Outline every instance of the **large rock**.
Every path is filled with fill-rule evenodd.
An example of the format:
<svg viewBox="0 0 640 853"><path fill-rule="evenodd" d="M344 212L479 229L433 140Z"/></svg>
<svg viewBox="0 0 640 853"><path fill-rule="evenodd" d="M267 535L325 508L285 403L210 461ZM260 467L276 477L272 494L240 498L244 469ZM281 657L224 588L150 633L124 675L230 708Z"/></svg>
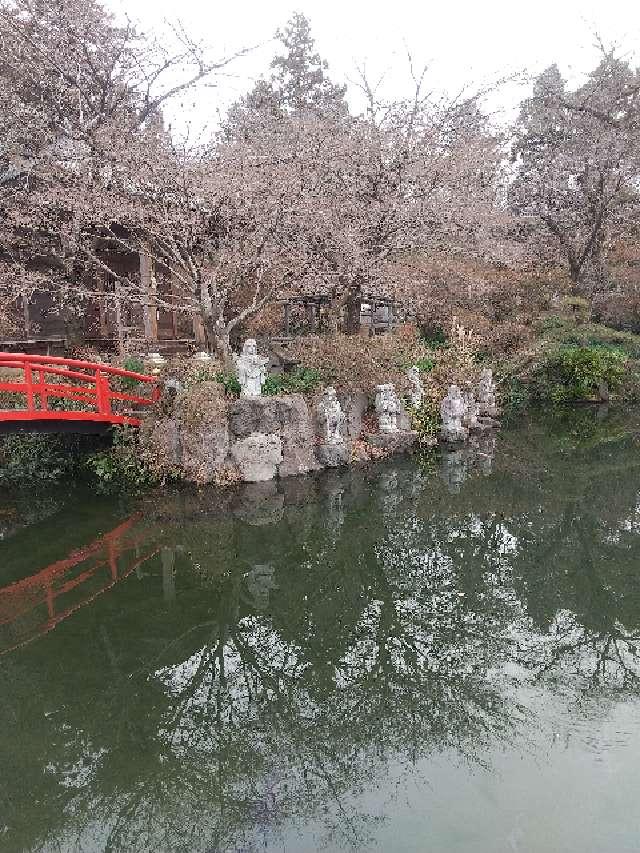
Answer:
<svg viewBox="0 0 640 853"><path fill-rule="evenodd" d="M157 469L179 469L182 464L182 446L180 425L176 417L161 417L157 419L148 417L143 423L141 430L141 442L148 456L153 459Z"/></svg>
<svg viewBox="0 0 640 853"><path fill-rule="evenodd" d="M226 467L230 444L228 430L225 424L213 423L205 421L198 428L182 429L182 467L184 476L188 481L204 484L214 482L222 470Z"/></svg>
<svg viewBox="0 0 640 853"><path fill-rule="evenodd" d="M255 433L275 435L280 439L282 456L276 472L281 478L306 473L319 467L314 455L315 436L307 403L302 395L295 394L286 396L251 398L243 398L234 402L229 408L229 430L232 437L239 441Z"/></svg>
<svg viewBox="0 0 640 853"><path fill-rule="evenodd" d="M362 430L362 419L369 406L369 399L365 392L347 392L339 393L338 397L346 418L346 426L348 437L352 440L356 440L360 437Z"/></svg>
<svg viewBox="0 0 640 853"><path fill-rule="evenodd" d="M231 456L240 473L242 479L247 482L260 482L274 479L283 460L283 448L281 438L274 433L254 432L236 441L231 447Z"/></svg>

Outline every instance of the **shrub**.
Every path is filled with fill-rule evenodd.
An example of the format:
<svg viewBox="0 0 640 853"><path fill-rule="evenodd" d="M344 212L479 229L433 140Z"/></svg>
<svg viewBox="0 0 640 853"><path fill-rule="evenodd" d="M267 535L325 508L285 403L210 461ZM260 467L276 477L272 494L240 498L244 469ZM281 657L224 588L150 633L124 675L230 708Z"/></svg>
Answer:
<svg viewBox="0 0 640 853"><path fill-rule="evenodd" d="M215 372L215 381L222 385L227 396L232 397L238 397L241 392L241 386L239 381L236 376L230 373L226 373L221 371ZM203 382L207 380L199 380Z"/></svg>
<svg viewBox="0 0 640 853"><path fill-rule="evenodd" d="M315 369L325 383L335 385L339 390L352 391L360 390L371 392L376 384L393 381L400 392L408 388L405 369L422 359L431 358L435 361L437 356L427 348L414 329L400 326L391 333L373 337L338 335L311 335L295 339L290 346L291 355L305 365L305 369Z"/></svg>
<svg viewBox="0 0 640 853"><path fill-rule="evenodd" d="M122 391L126 393L135 391L140 384L139 380L129 377L118 377L111 381L116 383ZM142 361L135 357L128 357L123 364L123 369L128 371L142 374L146 373L145 367Z"/></svg>
<svg viewBox="0 0 640 853"><path fill-rule="evenodd" d="M435 358L430 357L422 357L424 358L417 359L414 363L418 368L421 373L427 373L431 372L434 368L436 364ZM412 365L407 365L408 368Z"/></svg>
<svg viewBox="0 0 640 853"><path fill-rule="evenodd" d="M263 394L267 396L273 396L281 394L296 393L311 393L318 387L321 382L321 375L319 370L313 368L297 367L289 373L268 376L263 386Z"/></svg>
<svg viewBox="0 0 640 853"><path fill-rule="evenodd" d="M32 433L6 435L0 441L0 482L10 484L22 483L26 485L38 482L54 482L76 473L83 447L82 437Z"/></svg>
<svg viewBox="0 0 640 853"><path fill-rule="evenodd" d="M113 429L113 442L111 448L87 455L84 465L87 471L97 480L98 490L103 493L122 492L138 492L157 482L157 476L148 464L140 446L137 433L129 427L118 427Z"/></svg>
<svg viewBox="0 0 640 853"><path fill-rule="evenodd" d="M626 354L619 349L599 346L567 346L550 353L539 367L534 378L536 396L541 399L549 399L558 403L593 399L598 393L600 387L604 382L609 390L617 390L625 376Z"/></svg>

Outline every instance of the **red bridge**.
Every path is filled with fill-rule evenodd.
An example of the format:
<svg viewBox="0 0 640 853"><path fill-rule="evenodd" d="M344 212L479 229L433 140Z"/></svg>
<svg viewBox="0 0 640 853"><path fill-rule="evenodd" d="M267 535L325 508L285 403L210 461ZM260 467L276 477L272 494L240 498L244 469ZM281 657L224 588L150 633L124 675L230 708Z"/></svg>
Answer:
<svg viewBox="0 0 640 853"><path fill-rule="evenodd" d="M153 404L159 399L160 391L157 378L99 363L55 357L0 352L0 432L32 431L57 432L100 432L112 425L124 425L139 426L140 422L135 410ZM147 391L146 395L140 394L143 388Z"/></svg>

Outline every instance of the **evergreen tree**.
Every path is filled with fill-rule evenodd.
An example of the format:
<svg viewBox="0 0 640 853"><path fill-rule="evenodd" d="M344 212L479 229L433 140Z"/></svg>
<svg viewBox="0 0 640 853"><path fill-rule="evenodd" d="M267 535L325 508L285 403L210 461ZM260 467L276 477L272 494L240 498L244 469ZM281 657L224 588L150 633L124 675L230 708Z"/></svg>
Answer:
<svg viewBox="0 0 640 853"><path fill-rule="evenodd" d="M276 31L276 38L281 42L283 50L275 56L271 63L272 72L268 79L260 78L249 93L231 106L223 127L223 137L227 139L237 137L246 140L254 133L259 133L265 121L275 117L306 115L339 119L348 115L348 106L345 99L346 87L334 84L327 75L328 64L316 51L308 19L300 13L295 13L284 29Z"/></svg>

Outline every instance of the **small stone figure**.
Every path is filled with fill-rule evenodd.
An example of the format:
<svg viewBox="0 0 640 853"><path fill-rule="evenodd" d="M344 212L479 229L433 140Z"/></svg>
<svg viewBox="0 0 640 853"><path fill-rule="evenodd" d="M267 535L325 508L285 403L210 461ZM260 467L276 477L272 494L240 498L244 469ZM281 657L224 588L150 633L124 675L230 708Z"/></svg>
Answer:
<svg viewBox="0 0 640 853"><path fill-rule="evenodd" d="M402 410L401 403L397 395L393 384L381 384L376 386L375 408L378 419L379 429L380 433L390 433L399 431L398 422L400 414Z"/></svg>
<svg viewBox="0 0 640 853"><path fill-rule="evenodd" d="M458 386L456 385L450 385L447 396L442 401L440 407L440 411L442 419L441 436L445 441L464 441L468 435L468 430L462 425L462 420L467 411L467 406Z"/></svg>
<svg viewBox="0 0 640 853"><path fill-rule="evenodd" d="M237 374L241 387L241 397L260 397L267 374L266 366L269 359L258 355L256 341L248 338L244 343L242 353L238 356L234 355Z"/></svg>
<svg viewBox="0 0 640 853"><path fill-rule="evenodd" d="M480 406L476 399L470 383L468 387L464 393L463 398L465 403L466 411L463 417L463 425L470 430L475 430L479 428Z"/></svg>
<svg viewBox="0 0 640 853"><path fill-rule="evenodd" d="M420 408L424 394L424 390L420 376L420 372L418 367L415 365L408 369L407 376L411 384L410 398L411 404L415 409Z"/></svg>
<svg viewBox="0 0 640 853"><path fill-rule="evenodd" d="M345 415L338 400L334 387L327 387L324 392L318 406L322 419L324 420L326 428L326 442L329 444L337 444L344 443L344 437L343 430L345 422Z"/></svg>
<svg viewBox="0 0 640 853"><path fill-rule="evenodd" d="M484 368L481 373L477 388L477 396L479 407L479 416L484 417L496 418L498 412L496 401L496 387L492 375L492 369Z"/></svg>

